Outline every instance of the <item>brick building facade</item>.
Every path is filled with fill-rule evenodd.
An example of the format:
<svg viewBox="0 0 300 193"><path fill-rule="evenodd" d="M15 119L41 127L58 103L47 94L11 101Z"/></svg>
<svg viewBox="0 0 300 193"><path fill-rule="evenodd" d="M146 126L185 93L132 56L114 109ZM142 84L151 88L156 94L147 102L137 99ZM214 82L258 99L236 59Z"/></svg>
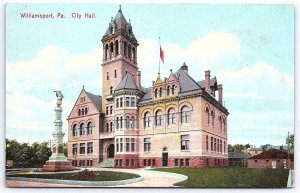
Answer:
<svg viewBox="0 0 300 193"><path fill-rule="evenodd" d="M117 15L111 19L109 26L102 39L103 49L102 72L102 96L89 93L83 88L68 118L68 159L76 166L89 167L108 160L113 160L114 167L129 168L152 166L153 167L160 167L164 166L173 167L179 166L196 167L227 166L227 117L229 113L222 103L223 85L218 85L216 77L210 78L210 71L205 71L203 81L196 81L188 74L188 66L184 63L178 71L169 73L169 77L161 80L160 73L149 89L141 86L141 73L138 69L137 54L138 42L133 33L131 23L126 20L120 8Z"/></svg>

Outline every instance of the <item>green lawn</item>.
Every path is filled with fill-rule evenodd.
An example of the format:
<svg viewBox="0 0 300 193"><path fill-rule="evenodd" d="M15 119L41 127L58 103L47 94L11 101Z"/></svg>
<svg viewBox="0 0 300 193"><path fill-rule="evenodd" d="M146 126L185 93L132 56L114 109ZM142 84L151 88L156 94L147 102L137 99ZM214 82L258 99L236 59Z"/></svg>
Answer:
<svg viewBox="0 0 300 193"><path fill-rule="evenodd" d="M11 175L7 175L7 177L21 177L34 178L53 179L69 180L88 181L113 181L129 179L141 177L139 175L127 173L120 172L102 171L98 171L96 172L92 172L97 175L93 176L78 176L73 174L75 173L70 173L50 174L38 174L30 173L32 174L26 173L22 173L16 174L18 173Z"/></svg>
<svg viewBox="0 0 300 193"><path fill-rule="evenodd" d="M158 168L154 170L163 171L177 173L182 174L188 176L188 180L175 184L176 186L196 188L232 188L236 187L243 188L284 188L287 186L288 174L288 170L280 169L259 169L237 168Z"/></svg>

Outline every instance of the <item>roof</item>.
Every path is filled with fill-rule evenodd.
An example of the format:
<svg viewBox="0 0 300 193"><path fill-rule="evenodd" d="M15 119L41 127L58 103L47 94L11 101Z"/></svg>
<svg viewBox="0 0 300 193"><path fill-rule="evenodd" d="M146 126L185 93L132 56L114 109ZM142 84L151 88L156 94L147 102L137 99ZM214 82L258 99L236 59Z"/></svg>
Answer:
<svg viewBox="0 0 300 193"><path fill-rule="evenodd" d="M130 74L132 73L127 73L116 88L115 91L123 89L136 90L138 90L137 85L136 87L135 81L132 75Z"/></svg>
<svg viewBox="0 0 300 193"><path fill-rule="evenodd" d="M278 150L276 149L271 149L273 150L266 151L259 154L255 155L248 159L286 159L288 158L288 154L287 151ZM294 157L292 156L292 154L290 158Z"/></svg>
<svg viewBox="0 0 300 193"><path fill-rule="evenodd" d="M251 157L248 153L244 152L229 152L228 154L228 158L238 158L247 159Z"/></svg>
<svg viewBox="0 0 300 193"><path fill-rule="evenodd" d="M110 28L112 27L116 30L114 31L121 30L126 31L126 34L131 38L135 40L137 40L136 39L132 31L132 27L130 21L130 19L128 23L124 16L121 9L121 5L115 17L111 21L108 28L105 33L104 36L109 35L111 35L111 31Z"/></svg>
<svg viewBox="0 0 300 193"><path fill-rule="evenodd" d="M95 95L86 91L85 91L87 95L91 101L98 110L100 113L102 109L102 105L101 107L102 104L101 101L102 101L102 97L99 95Z"/></svg>
<svg viewBox="0 0 300 193"><path fill-rule="evenodd" d="M201 80L203 81L197 81L197 83L201 88L205 88L205 80ZM216 77L212 78L210 80L210 87L214 86L216 82Z"/></svg>

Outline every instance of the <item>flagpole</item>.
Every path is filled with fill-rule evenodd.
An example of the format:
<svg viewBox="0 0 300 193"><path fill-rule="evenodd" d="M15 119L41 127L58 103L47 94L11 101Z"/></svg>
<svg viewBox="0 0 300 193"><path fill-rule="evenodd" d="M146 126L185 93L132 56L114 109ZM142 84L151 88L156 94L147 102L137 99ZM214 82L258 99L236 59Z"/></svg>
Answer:
<svg viewBox="0 0 300 193"><path fill-rule="evenodd" d="M161 58L159 56L159 65L158 72L158 76L160 76L160 62ZM159 38L159 53L161 49L160 40L160 36Z"/></svg>

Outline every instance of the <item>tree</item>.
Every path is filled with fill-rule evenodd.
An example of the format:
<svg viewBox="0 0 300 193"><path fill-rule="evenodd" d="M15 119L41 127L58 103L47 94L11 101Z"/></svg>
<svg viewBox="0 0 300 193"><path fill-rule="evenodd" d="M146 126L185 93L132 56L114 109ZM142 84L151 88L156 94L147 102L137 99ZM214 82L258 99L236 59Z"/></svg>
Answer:
<svg viewBox="0 0 300 193"><path fill-rule="evenodd" d="M286 139L286 143L289 147L290 148L290 152L294 152L294 134L289 135Z"/></svg>

